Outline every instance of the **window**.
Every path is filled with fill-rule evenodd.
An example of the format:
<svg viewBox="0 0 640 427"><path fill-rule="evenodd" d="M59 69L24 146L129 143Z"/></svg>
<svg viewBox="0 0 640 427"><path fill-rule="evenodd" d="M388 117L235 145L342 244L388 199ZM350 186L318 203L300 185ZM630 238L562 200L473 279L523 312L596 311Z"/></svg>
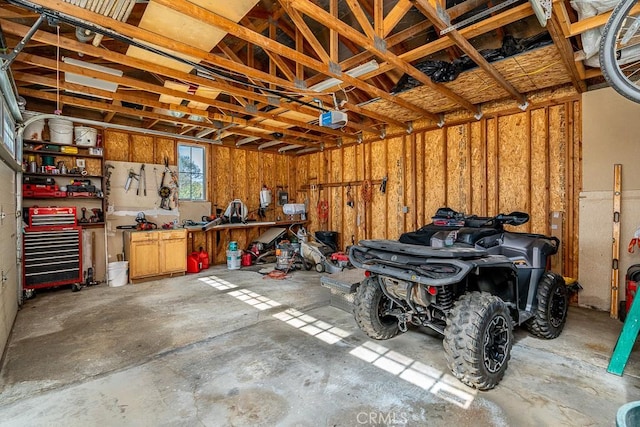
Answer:
<svg viewBox="0 0 640 427"><path fill-rule="evenodd" d="M182 144L178 144L178 152L179 198L182 200L192 200L201 201L205 199L205 190L206 186L205 175L205 152L204 147Z"/></svg>

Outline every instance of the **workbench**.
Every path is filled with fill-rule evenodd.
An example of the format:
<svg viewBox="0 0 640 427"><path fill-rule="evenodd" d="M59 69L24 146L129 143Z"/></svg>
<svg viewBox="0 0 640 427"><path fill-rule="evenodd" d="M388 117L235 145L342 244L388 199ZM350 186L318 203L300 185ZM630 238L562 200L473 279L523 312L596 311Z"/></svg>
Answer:
<svg viewBox="0 0 640 427"><path fill-rule="evenodd" d="M308 220L286 220L284 221L267 221L240 223L232 223L217 225L211 227L207 227L202 225L185 227L187 230L187 246L192 252L197 251L201 247L207 251L209 255L211 264L222 264L226 263L226 252L229 242L234 241L238 243L238 249L242 250L247 248L260 234L272 227L279 227L288 228L292 225L306 225Z"/></svg>

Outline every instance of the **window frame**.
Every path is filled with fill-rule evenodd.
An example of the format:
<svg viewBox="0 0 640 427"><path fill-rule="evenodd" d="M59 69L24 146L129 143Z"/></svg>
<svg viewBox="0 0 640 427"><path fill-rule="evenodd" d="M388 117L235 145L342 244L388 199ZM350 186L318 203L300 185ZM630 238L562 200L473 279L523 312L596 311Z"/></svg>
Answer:
<svg viewBox="0 0 640 427"><path fill-rule="evenodd" d="M178 181L179 183L183 173L184 174L188 174L187 172L183 172L180 167L181 165L181 148L188 148L190 151L190 158L193 162L193 149L202 150L202 168L201 172L202 176L202 198L184 198L180 196L180 189L178 189L178 196L180 201L185 201L202 202L207 201L207 152L206 147L196 144L191 144L181 141L179 141L177 145L177 163Z"/></svg>

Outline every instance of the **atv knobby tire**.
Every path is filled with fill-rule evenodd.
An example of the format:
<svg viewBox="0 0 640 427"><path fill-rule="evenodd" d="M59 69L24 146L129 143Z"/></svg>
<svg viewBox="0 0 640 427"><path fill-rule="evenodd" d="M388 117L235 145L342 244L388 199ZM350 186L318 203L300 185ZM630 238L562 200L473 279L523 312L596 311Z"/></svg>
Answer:
<svg viewBox="0 0 640 427"><path fill-rule="evenodd" d="M526 322L527 329L535 336L546 339L552 339L558 337L561 333L566 322L568 307L568 291L564 281L563 277L554 273L546 272L539 281L537 292L537 306L534 312L534 316Z"/></svg>
<svg viewBox="0 0 640 427"><path fill-rule="evenodd" d="M461 296L455 304L447 318L443 344L448 365L454 376L465 384L480 390L488 390L494 388L501 380L507 368L513 342L512 321L508 308L502 299L485 292L473 292Z"/></svg>
<svg viewBox="0 0 640 427"><path fill-rule="evenodd" d="M354 302L354 317L360 328L370 337L377 340L383 340L391 338L399 333L398 319L394 316L381 314L391 306L392 302L383 293L376 278L369 278L360 284L356 292Z"/></svg>

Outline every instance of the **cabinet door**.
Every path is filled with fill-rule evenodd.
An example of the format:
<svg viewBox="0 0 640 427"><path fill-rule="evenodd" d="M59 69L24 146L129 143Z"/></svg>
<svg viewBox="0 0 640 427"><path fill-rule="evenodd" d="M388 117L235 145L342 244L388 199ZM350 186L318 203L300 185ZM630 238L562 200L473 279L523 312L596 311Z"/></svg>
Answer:
<svg viewBox="0 0 640 427"><path fill-rule="evenodd" d="M156 232L139 232L137 233L131 233L131 237L129 255L129 270L131 279L156 275L160 273L159 263L158 236Z"/></svg>
<svg viewBox="0 0 640 427"><path fill-rule="evenodd" d="M186 252L187 248L186 230L173 230L160 232L160 241L159 245L160 253L160 273L163 274L168 273L185 272L187 267L187 256Z"/></svg>

